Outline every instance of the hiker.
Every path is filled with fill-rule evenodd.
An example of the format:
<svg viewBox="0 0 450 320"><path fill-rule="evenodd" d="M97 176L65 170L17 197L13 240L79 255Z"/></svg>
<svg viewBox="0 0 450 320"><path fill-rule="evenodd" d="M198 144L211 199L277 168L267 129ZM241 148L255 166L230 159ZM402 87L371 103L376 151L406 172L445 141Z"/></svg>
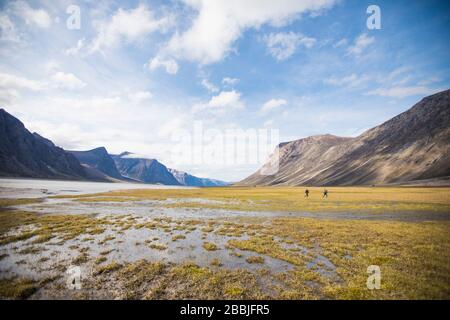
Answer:
<svg viewBox="0 0 450 320"><path fill-rule="evenodd" d="M328 198L328 190L326 189L324 189L323 196L323 198Z"/></svg>
<svg viewBox="0 0 450 320"><path fill-rule="evenodd" d="M309 191L307 188L305 191L305 196L304 197L308 198L309 196Z"/></svg>

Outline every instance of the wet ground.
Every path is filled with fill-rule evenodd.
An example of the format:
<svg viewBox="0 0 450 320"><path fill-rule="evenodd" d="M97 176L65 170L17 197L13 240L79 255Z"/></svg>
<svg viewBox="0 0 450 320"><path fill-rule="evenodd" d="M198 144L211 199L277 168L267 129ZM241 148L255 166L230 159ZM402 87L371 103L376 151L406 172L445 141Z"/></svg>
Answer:
<svg viewBox="0 0 450 320"><path fill-rule="evenodd" d="M127 189L157 189L180 188L188 188L190 187L171 186L121 182L117 183L77 181L53 180L32 179L12 178L8 179L4 178L0 178L0 198L32 198L45 197L59 195L68 195L87 194Z"/></svg>
<svg viewBox="0 0 450 320"><path fill-rule="evenodd" d="M160 215L175 218L220 218L243 217L263 217L267 218L276 217L297 217L321 219L370 220L383 220L412 222L435 221L446 221L450 220L450 214L443 212L391 212L376 213L354 212L289 212L283 211L279 212L261 211L245 211L205 208L174 208L165 206L177 203L219 203L220 201L205 199L188 198L180 199L154 200L131 201L117 202L89 202L75 201L72 199L44 198L42 203L27 204L18 206L14 208L31 212L42 213L77 214L91 213L102 214L133 214L141 216L149 216Z"/></svg>
<svg viewBox="0 0 450 320"><path fill-rule="evenodd" d="M22 277L35 279L50 278L59 278L60 284L65 282L65 272L72 266L80 267L85 277L92 277L98 267L114 263L125 264L143 260L173 264L193 263L201 267L218 268L229 270L247 270L251 272L265 271L273 276L294 270L299 266L289 260L274 258L273 255L259 253L252 250L242 250L229 244L234 240L248 240L255 234L254 225L259 226L263 229L270 229L270 220L279 217L302 217L324 219L352 219L413 221L448 220L449 214L433 213L397 213L393 214L278 212L237 211L203 208L173 208L164 206L180 202L215 203L219 201L193 198L120 202L81 202L74 199L50 198L55 195L94 193L122 189L127 187L142 188L142 185L121 184L109 184L78 182L72 184L68 182L27 180L1 179L0 198L42 198L42 202L15 206L7 208L9 214L14 215L16 210L36 213L62 215L89 215L99 219L105 218L112 223L105 226L105 230L98 234L87 234L66 240L62 237L56 236L42 243L35 243L34 238L13 242L0 246L0 278ZM270 237L274 244L306 261L305 267L333 282L341 281L332 262L322 254L321 248L317 245L307 248L294 243L282 236ZM13 234L28 230L13 230ZM145 186L151 188L160 188L160 186ZM316 285L311 280L311 286Z"/></svg>

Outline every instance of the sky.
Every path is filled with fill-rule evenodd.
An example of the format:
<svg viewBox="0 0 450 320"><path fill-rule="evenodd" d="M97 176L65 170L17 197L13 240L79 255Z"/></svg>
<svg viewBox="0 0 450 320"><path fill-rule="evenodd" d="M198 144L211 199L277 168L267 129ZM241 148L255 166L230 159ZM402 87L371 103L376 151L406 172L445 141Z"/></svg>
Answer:
<svg viewBox="0 0 450 320"><path fill-rule="evenodd" d="M67 150L86 150L102 146L114 154L129 151L148 158L155 158L166 165L198 176L237 181L254 172L264 161L264 157L252 158L252 153L270 153L276 143L326 133L342 136L356 136L408 109L425 96L450 88L450 5L449 1L269 0L75 1L0 1L0 106L21 120L30 131L35 131ZM258 137L244 149L223 143L223 137L234 134L245 141L254 132ZM380 25L369 29L367 21L375 12L367 9L374 4L379 9ZM240 150L248 155L239 160L223 161L224 153L230 154L230 147L238 158ZM263 135L271 137L266 144Z"/></svg>

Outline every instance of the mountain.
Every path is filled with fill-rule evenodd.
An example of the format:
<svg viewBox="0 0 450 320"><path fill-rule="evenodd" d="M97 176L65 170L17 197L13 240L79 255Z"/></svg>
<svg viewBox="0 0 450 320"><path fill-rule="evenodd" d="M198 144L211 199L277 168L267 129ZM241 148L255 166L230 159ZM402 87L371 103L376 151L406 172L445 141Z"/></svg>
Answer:
<svg viewBox="0 0 450 320"><path fill-rule="evenodd" d="M355 138L345 138L328 135L314 136L281 144L276 148L273 157L279 155L279 170L275 174L269 175L262 174L269 164L265 165L259 170L236 185L361 185L384 184L399 184L413 181L431 179L444 179L450 175L450 89L442 92L426 97L407 111L374 128L367 131ZM272 162L277 160L273 158Z"/></svg>
<svg viewBox="0 0 450 320"><path fill-rule="evenodd" d="M170 185L181 185L164 165L159 162L155 159L140 158L129 152L125 152L119 155L112 155L112 156L117 168L122 176L141 182L148 183Z"/></svg>
<svg viewBox="0 0 450 320"><path fill-rule="evenodd" d="M86 167L91 173L91 175L103 176L104 179L111 180L115 179L122 180L123 178L119 172L114 161L107 151L104 147L101 147L86 151L67 151L76 157L82 165Z"/></svg>
<svg viewBox="0 0 450 320"><path fill-rule="evenodd" d="M119 155L110 155L104 146L86 151L66 151L59 147L55 146L53 142L36 133L30 133L20 121L2 109L0 109L0 176L77 180L102 181L116 182L121 181L174 185L197 186L222 186L228 184L222 181L211 179L195 177L187 173L168 168L155 159L140 158L130 152L125 152Z"/></svg>
<svg viewBox="0 0 450 320"><path fill-rule="evenodd" d="M75 156L54 145L50 140L44 138L36 133L32 133L26 129L22 122L2 109L0 109L0 176L14 176L40 178L71 179L83 180L88 178L85 171Z"/></svg>
<svg viewBox="0 0 450 320"><path fill-rule="evenodd" d="M204 178L200 178L189 174L185 172L172 169L169 168L168 170L181 185L189 186L204 187L210 187L225 186L229 184L229 183L223 181L212 179Z"/></svg>
<svg viewBox="0 0 450 320"><path fill-rule="evenodd" d="M176 185L201 187L224 186L229 184L223 181L212 179L196 177L185 172L169 168L156 160L143 158L129 152L125 152L119 155L111 155L121 175L127 178L146 183L156 183L168 185Z"/></svg>

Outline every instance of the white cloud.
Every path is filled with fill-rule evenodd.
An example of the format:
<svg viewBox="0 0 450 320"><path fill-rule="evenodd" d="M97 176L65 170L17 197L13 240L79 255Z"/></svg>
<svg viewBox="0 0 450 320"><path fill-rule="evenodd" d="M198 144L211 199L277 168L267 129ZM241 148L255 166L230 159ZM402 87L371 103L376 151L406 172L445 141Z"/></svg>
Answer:
<svg viewBox="0 0 450 320"><path fill-rule="evenodd" d="M81 89L87 85L72 73L56 72L49 77L50 81L45 82L41 81L31 80L27 78L18 76L12 74L4 73L0 73L0 90L5 96L9 96L8 101L12 101L11 97L17 98L19 96L20 90L28 90L36 92L51 88L51 87L73 89Z"/></svg>
<svg viewBox="0 0 450 320"><path fill-rule="evenodd" d="M266 113L283 106L287 104L287 101L283 99L270 99L264 103L261 109L261 112Z"/></svg>
<svg viewBox="0 0 450 320"><path fill-rule="evenodd" d="M268 120L263 123L263 127L268 128L272 127L274 124L274 119L270 119Z"/></svg>
<svg viewBox="0 0 450 320"><path fill-rule="evenodd" d="M78 40L76 46L65 50L65 54L67 55L71 55L75 56L76 55L84 48L85 44L85 39L83 38Z"/></svg>
<svg viewBox="0 0 450 320"><path fill-rule="evenodd" d="M440 82L442 79L438 77L434 76L430 76L429 78L425 79L422 80L417 83L420 85L428 85L433 83Z"/></svg>
<svg viewBox="0 0 450 320"><path fill-rule="evenodd" d="M231 51L234 43L246 29L259 27L265 24L269 24L277 27L285 25L298 18L301 14L330 8L337 0L280 0L276 1L270 0L218 0L214 1L208 0L184 0L184 2L198 13L187 31L174 34L163 50L165 54L171 55L175 58L196 61L202 64L210 64L221 60Z"/></svg>
<svg viewBox="0 0 450 320"><path fill-rule="evenodd" d="M203 79L201 83L208 91L213 92L218 92L219 90L220 89L208 80L207 79Z"/></svg>
<svg viewBox="0 0 450 320"><path fill-rule="evenodd" d="M347 49L347 54L350 55L357 56L357 57L361 55L365 48L366 48L371 44L374 42L374 37L371 37L364 33L363 33L356 38L354 44Z"/></svg>
<svg viewBox="0 0 450 320"><path fill-rule="evenodd" d="M154 70L160 67L161 67L165 68L166 72L170 74L176 74L178 71L178 63L173 59L163 59L157 56L150 60L150 61L148 65L150 70Z"/></svg>
<svg viewBox="0 0 450 320"><path fill-rule="evenodd" d="M412 71L412 69L411 67L407 67L403 66L395 69L391 72L388 74L387 79L391 80L396 78L400 75L404 74L404 73Z"/></svg>
<svg viewBox="0 0 450 320"><path fill-rule="evenodd" d="M54 60L49 60L49 61L43 64L43 69L48 73L54 73L58 72L60 68L60 64L58 61Z"/></svg>
<svg viewBox="0 0 450 320"><path fill-rule="evenodd" d="M24 1L17 1L12 4L12 9L15 14L25 20L26 24L30 25L34 25L41 28L49 28L52 22L50 15L43 9L35 9L31 8L29 4Z"/></svg>
<svg viewBox="0 0 450 320"><path fill-rule="evenodd" d="M207 103L195 105L192 109L193 112L196 112L207 109L214 110L239 109L243 108L244 104L241 100L241 93L234 90L230 91L222 91L217 95L212 97Z"/></svg>
<svg viewBox="0 0 450 320"><path fill-rule="evenodd" d="M265 42L270 53L275 59L279 61L284 60L288 58L294 54L298 46L302 45L307 48L311 48L316 43L316 39L308 37L306 37L301 34L292 32L286 33L281 32L279 33L271 33L263 37L263 41Z"/></svg>
<svg viewBox="0 0 450 320"><path fill-rule="evenodd" d="M132 92L128 94L128 97L131 101L139 103L146 100L150 99L153 96L151 92L147 91L135 91L137 92Z"/></svg>
<svg viewBox="0 0 450 320"><path fill-rule="evenodd" d="M375 95L394 98L402 98L410 96L421 95L428 95L436 93L443 90L441 89L434 89L423 86L396 86L398 87L383 88L379 88L375 90L368 92L369 95Z"/></svg>
<svg viewBox="0 0 450 320"><path fill-rule="evenodd" d="M170 119L161 126L157 133L159 137L164 138L171 138L173 133L184 128L189 121L188 122L184 115L180 115L178 116Z"/></svg>
<svg viewBox="0 0 450 320"><path fill-rule="evenodd" d="M49 97L42 99L37 99L34 103L23 101L7 110L19 115L24 114L19 118L32 130L38 132L56 143L68 149L85 150L104 145L111 153L118 153L128 151L146 155L152 158L156 158L166 164L172 154L173 142L170 132L170 126L166 125L168 121L186 116L189 122L189 112L180 113L180 109L167 103L160 104L154 100L141 104L135 103L129 99L129 94L133 92L126 89L116 95L110 96L105 96L101 94L97 96L87 95L79 95L71 97ZM158 134L166 129L167 135L163 138ZM154 134L148 134L148 127L153 128ZM111 126L114 121L115 125Z"/></svg>
<svg viewBox="0 0 450 320"><path fill-rule="evenodd" d="M366 82L369 80L369 77L365 75L361 76L359 76L354 73L350 75L340 78L332 77L324 80L324 83L336 86L343 86L351 88L357 87Z"/></svg>
<svg viewBox="0 0 450 320"><path fill-rule="evenodd" d="M74 110L78 111L77 112L80 117L84 111L84 116L88 117L93 116L94 111L98 115L102 114L100 113L108 109L114 109L119 110L122 106L122 100L120 96L114 96L112 97L96 97L77 99L58 97L49 99L52 106L56 106ZM96 109L96 111L93 110Z"/></svg>
<svg viewBox="0 0 450 320"><path fill-rule="evenodd" d="M212 97L208 104L208 106L215 108L230 107L241 107L242 105L240 98L241 94L238 92L234 90L230 91L222 91L219 95Z"/></svg>
<svg viewBox="0 0 450 320"><path fill-rule="evenodd" d="M333 45L333 47L337 48L340 47L347 45L348 41L346 38L342 38L342 39L338 41L338 42Z"/></svg>
<svg viewBox="0 0 450 320"><path fill-rule="evenodd" d="M0 14L0 40L4 41L19 42L20 42L20 38L15 27L15 26L7 14Z"/></svg>
<svg viewBox="0 0 450 320"><path fill-rule="evenodd" d="M17 90L9 88L4 88L0 86L0 107L8 106L14 103L15 101L19 96L19 94Z"/></svg>
<svg viewBox="0 0 450 320"><path fill-rule="evenodd" d="M57 87L65 88L70 89L81 89L85 87L86 83L81 80L73 74L71 73L57 72L51 76L51 80L55 83Z"/></svg>
<svg viewBox="0 0 450 320"><path fill-rule="evenodd" d="M239 82L239 79L235 78L228 77L224 77L222 80L222 84L228 86L233 86Z"/></svg>
<svg viewBox="0 0 450 320"><path fill-rule="evenodd" d="M134 9L128 10L120 9L112 16L110 20L97 22L98 36L92 41L91 52L100 51L104 48L107 48L116 46L122 41L133 42L141 39L151 33L157 31L166 31L168 27L172 25L173 19L170 15L157 19L152 11L148 9L145 5L142 4Z"/></svg>
<svg viewBox="0 0 450 320"><path fill-rule="evenodd" d="M21 77L6 73L0 73L0 88L9 89L27 89L33 91L38 91L44 89L44 84L38 81L32 80L22 77Z"/></svg>

